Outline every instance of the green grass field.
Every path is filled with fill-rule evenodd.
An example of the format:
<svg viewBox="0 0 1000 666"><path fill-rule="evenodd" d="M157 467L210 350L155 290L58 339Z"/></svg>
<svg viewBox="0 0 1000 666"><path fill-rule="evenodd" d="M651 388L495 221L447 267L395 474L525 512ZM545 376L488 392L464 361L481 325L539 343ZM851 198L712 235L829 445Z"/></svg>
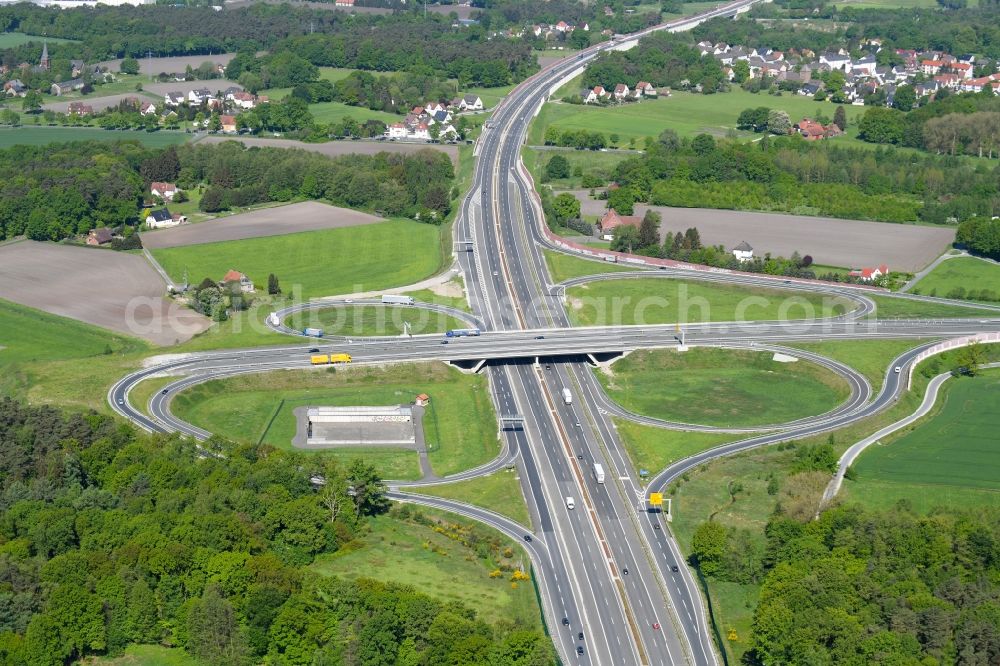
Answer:
<svg viewBox="0 0 1000 666"><path fill-rule="evenodd" d="M931 340L927 339L888 340L874 339L870 340L838 340L813 343L791 343L787 346L814 352L849 365L865 376L876 393L880 390L886 373L892 360L904 352Z"/></svg>
<svg viewBox="0 0 1000 666"><path fill-rule="evenodd" d="M610 397L625 408L640 414L674 421L728 427L776 424L823 413L834 408L849 396L849 388L844 380L825 368L805 361L785 363L773 360L773 353L703 347L696 347L682 353L671 350L640 350L625 356L610 367L610 374L601 370L594 371Z"/></svg>
<svg viewBox="0 0 1000 666"><path fill-rule="evenodd" d="M880 318L969 318L986 315L996 317L997 311L988 309L941 303L932 303L886 296L871 296L876 304L876 316Z"/></svg>
<svg viewBox="0 0 1000 666"><path fill-rule="evenodd" d="M203 666L204 662L200 661L189 655L181 648L170 648L159 645L141 645L133 644L126 647L122 655L115 657L97 657L80 661L80 665L107 666Z"/></svg>
<svg viewBox="0 0 1000 666"><path fill-rule="evenodd" d="M984 504L1000 507L1000 441L996 438L1000 429L1000 371L984 371L979 377L948 380L939 399L939 408L932 417L909 428L900 435L888 437L888 441L871 446L856 462L857 480L846 485L848 499L883 508L891 506L899 499L906 498L919 510L928 510L937 505L978 507Z"/></svg>
<svg viewBox="0 0 1000 666"><path fill-rule="evenodd" d="M88 127L72 128L66 127L22 126L17 128L5 127L0 128L0 149L8 148L15 145L43 145L62 142L95 140L102 141L114 141L135 140L149 147L156 148L183 143L189 139L191 135L181 132L163 130L155 132L128 130L106 130Z"/></svg>
<svg viewBox="0 0 1000 666"><path fill-rule="evenodd" d="M678 322L783 320L830 316L844 312L850 306L842 299L756 287L749 288L695 281L649 278L625 278L581 285L567 290L567 306L573 323L579 326L657 324Z"/></svg>
<svg viewBox="0 0 1000 666"><path fill-rule="evenodd" d="M550 275L553 281L557 283L573 278L603 273L620 272L630 270L627 267L607 262L582 259L574 256L545 249L543 252Z"/></svg>
<svg viewBox="0 0 1000 666"><path fill-rule="evenodd" d="M563 130L585 130L619 135L618 146L626 146L633 137L641 147L641 140L649 136L655 137L665 129L672 128L684 137L704 133L723 136L735 130L738 116L745 108L763 106L787 111L793 123L821 112L831 118L837 106L829 102L817 102L808 97L789 93L779 96L749 93L735 86L729 92L707 95L677 91L670 96L631 104L604 107L558 103L546 104L532 126L529 143L536 145L541 143L546 128L552 124ZM864 108L844 104L850 129L855 126ZM744 136L756 136L749 132L738 132Z"/></svg>
<svg viewBox="0 0 1000 666"><path fill-rule="evenodd" d="M17 32L0 32L0 49L8 49L32 42L40 44L44 41L50 43L65 43L77 41L75 40L34 35L29 35Z"/></svg>
<svg viewBox="0 0 1000 666"><path fill-rule="evenodd" d="M186 269L192 283L200 282L206 275L218 280L230 267L243 272L260 285L265 286L269 272L277 275L284 291L291 293L293 285L301 285L301 298L351 293L374 290L416 282L438 271L442 261L438 227L406 220L390 220L374 224L285 235L154 250L154 256L174 279L181 280Z"/></svg>
<svg viewBox="0 0 1000 666"><path fill-rule="evenodd" d="M501 557L501 561L482 556L483 550L471 545L469 522L460 517L420 507L417 511L436 520L428 525L398 519L392 515L375 517L368 521L370 531L335 554L320 556L311 568L320 574L351 579L360 577L411 585L422 592L446 603L460 603L476 611L479 617L491 622L504 621L532 628L540 628L540 613L531 581L512 584L509 574L491 579L490 573L502 564L527 570L530 562L519 546L497 535L510 557ZM496 534L480 526L473 526L470 533L492 537Z"/></svg>
<svg viewBox="0 0 1000 666"><path fill-rule="evenodd" d="M495 418L485 377L464 374L445 365L436 364L402 364L383 367L362 366L320 370L282 371L210 381L182 393L173 400L174 411L180 417L213 432L241 441L264 442L288 450L295 431L294 407L310 405L352 406L409 404L418 393L427 393L432 400L425 413L423 425L429 451L428 456L435 473L442 476L471 468L491 460L499 451ZM419 477L416 453L401 450L381 457L384 478L411 479ZM378 457L384 450L368 448L361 454L367 458ZM362 449L345 454L339 448L332 455L351 457Z"/></svg>
<svg viewBox="0 0 1000 666"><path fill-rule="evenodd" d="M365 107L352 106L338 102L321 102L309 105L309 109L317 122L324 124L336 123L347 117L353 118L360 123L373 119L389 124L402 120L402 116L381 111L372 110Z"/></svg>
<svg viewBox="0 0 1000 666"><path fill-rule="evenodd" d="M644 469L654 474L676 461L736 439L739 435L671 430L642 425L630 420L615 418L614 422L616 429L629 453L629 457L636 470Z"/></svg>
<svg viewBox="0 0 1000 666"><path fill-rule="evenodd" d="M521 150L526 165L532 173L536 183L542 183L544 170L550 159L555 155L560 155L568 160L571 175L578 169L585 175L595 176L605 181L611 180L614 169L621 161L638 155L625 152L610 152L571 150L539 150L525 147ZM582 187L582 177L570 175L570 177L552 180L545 183L556 189L572 189Z"/></svg>
<svg viewBox="0 0 1000 666"><path fill-rule="evenodd" d="M1000 265L970 257L959 257L942 262L916 284L910 293L943 297L947 297L955 288L970 290L992 289L1000 295Z"/></svg>
<svg viewBox="0 0 1000 666"><path fill-rule="evenodd" d="M531 523L519 481L514 470L502 470L486 476L482 476L465 481L440 485L421 487L413 491L421 494L435 496L467 502L506 516L529 528Z"/></svg>
<svg viewBox="0 0 1000 666"><path fill-rule="evenodd" d="M450 329L467 327L464 323L450 316L422 309L405 307L387 307L375 305L329 308L296 314L285 322L293 328L318 327L323 329L325 335L362 336L397 336L404 333L404 324L409 324L409 333L413 335L436 333L442 333Z"/></svg>

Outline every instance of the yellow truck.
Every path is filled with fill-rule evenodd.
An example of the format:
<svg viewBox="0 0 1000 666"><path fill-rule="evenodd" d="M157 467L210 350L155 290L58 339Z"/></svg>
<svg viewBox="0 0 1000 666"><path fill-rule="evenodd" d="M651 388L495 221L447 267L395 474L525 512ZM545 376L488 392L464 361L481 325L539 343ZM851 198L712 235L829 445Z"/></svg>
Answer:
<svg viewBox="0 0 1000 666"><path fill-rule="evenodd" d="M322 354L318 355L312 355L310 358L312 364L315 365L327 364L331 361L329 355Z"/></svg>
<svg viewBox="0 0 1000 666"><path fill-rule="evenodd" d="M330 354L330 363L336 364L341 363L351 363L352 358L349 354L343 353L337 354Z"/></svg>
<svg viewBox="0 0 1000 666"><path fill-rule="evenodd" d="M340 353L327 355L326 354L312 355L310 358L312 364L317 365L349 363L353 360L349 354Z"/></svg>

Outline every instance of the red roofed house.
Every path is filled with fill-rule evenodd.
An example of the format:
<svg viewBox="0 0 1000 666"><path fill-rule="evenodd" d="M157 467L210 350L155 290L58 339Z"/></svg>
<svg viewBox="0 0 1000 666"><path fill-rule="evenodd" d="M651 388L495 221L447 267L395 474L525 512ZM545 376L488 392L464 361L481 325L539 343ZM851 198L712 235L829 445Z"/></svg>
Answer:
<svg viewBox="0 0 1000 666"><path fill-rule="evenodd" d="M234 282L239 283L241 291L244 292L251 293L255 291L253 282L244 274L232 269L230 269L225 275L222 280L223 284Z"/></svg>
<svg viewBox="0 0 1000 666"><path fill-rule="evenodd" d="M804 118L794 126L795 130L808 141L812 141L839 135L842 134L842 130L836 125L832 124L825 126L808 118Z"/></svg>
<svg viewBox="0 0 1000 666"><path fill-rule="evenodd" d="M959 75L964 79L971 79L973 76L973 68L970 63L956 62L950 64L948 67L949 70Z"/></svg>
<svg viewBox="0 0 1000 666"><path fill-rule="evenodd" d="M613 94L616 99L621 100L628 96L630 91L628 85L619 83L615 87Z"/></svg>
<svg viewBox="0 0 1000 666"><path fill-rule="evenodd" d="M165 200L172 201L178 190L174 184L162 182L152 182L150 188L150 194Z"/></svg>
<svg viewBox="0 0 1000 666"><path fill-rule="evenodd" d="M649 82L641 81L637 83L635 90L638 97L640 95L653 97L657 96L657 92L655 88Z"/></svg>
<svg viewBox="0 0 1000 666"><path fill-rule="evenodd" d="M415 404L418 406L426 406L429 402L430 399L428 395L424 393L420 393L415 398Z"/></svg>
<svg viewBox="0 0 1000 666"><path fill-rule="evenodd" d="M68 112L71 115L77 115L79 116L92 115L94 112L93 106L78 101L69 103Z"/></svg>
<svg viewBox="0 0 1000 666"><path fill-rule="evenodd" d="M925 75L936 75L944 65L944 62L939 60L921 60L921 69Z"/></svg>
<svg viewBox="0 0 1000 666"><path fill-rule="evenodd" d="M224 133L230 133L232 134L237 132L237 128L236 117L232 115L221 115L220 120L221 128Z"/></svg>
<svg viewBox="0 0 1000 666"><path fill-rule="evenodd" d="M612 208L607 211L597 224L600 235L603 240L612 240L614 229L621 226L632 226L638 229L641 223L642 218L638 216L624 216L620 215Z"/></svg>
<svg viewBox="0 0 1000 666"><path fill-rule="evenodd" d="M876 268L864 268L850 271L848 276L860 279L861 281L870 282L888 274L888 269L887 265L883 264Z"/></svg>
<svg viewBox="0 0 1000 666"><path fill-rule="evenodd" d="M90 230L86 240L86 244L94 246L104 245L111 242L112 238L112 233L110 229L105 227Z"/></svg>

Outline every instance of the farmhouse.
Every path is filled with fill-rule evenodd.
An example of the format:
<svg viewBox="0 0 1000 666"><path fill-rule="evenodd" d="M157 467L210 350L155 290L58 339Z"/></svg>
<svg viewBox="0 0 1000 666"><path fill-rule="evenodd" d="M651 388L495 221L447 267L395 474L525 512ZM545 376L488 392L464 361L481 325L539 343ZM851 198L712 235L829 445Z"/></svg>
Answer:
<svg viewBox="0 0 1000 666"><path fill-rule="evenodd" d="M753 248L745 241L743 241L733 249L732 253L736 259L742 262L748 261L753 259Z"/></svg>
<svg viewBox="0 0 1000 666"><path fill-rule="evenodd" d="M236 117L232 115L221 115L220 117L221 129L224 133L235 134L237 131Z"/></svg>
<svg viewBox="0 0 1000 666"><path fill-rule="evenodd" d="M13 79L5 82L3 89L7 96L13 96L24 97L27 93L27 87L18 79Z"/></svg>
<svg viewBox="0 0 1000 666"><path fill-rule="evenodd" d="M483 110L484 106L482 100L478 95L470 94L466 94L461 99L459 106L460 110L465 111L476 111Z"/></svg>
<svg viewBox="0 0 1000 666"><path fill-rule="evenodd" d="M164 101L165 105L174 107L182 105L186 98L183 92L167 92L164 97Z"/></svg>
<svg viewBox="0 0 1000 666"><path fill-rule="evenodd" d="M68 108L68 113L72 115L84 116L93 114L94 110L92 106L81 102L71 102Z"/></svg>
<svg viewBox="0 0 1000 666"><path fill-rule="evenodd" d="M149 115L154 115L158 112L155 104L151 102L143 102L140 106L139 111L140 115L144 116Z"/></svg>
<svg viewBox="0 0 1000 666"><path fill-rule="evenodd" d="M162 182L152 182L150 188L151 195L166 200L173 200L178 190L174 184Z"/></svg>
<svg viewBox="0 0 1000 666"><path fill-rule="evenodd" d="M174 217L167 208L150 211L144 220L147 226L152 229L173 227L181 223L182 216L176 216L177 220L175 222Z"/></svg>
<svg viewBox="0 0 1000 666"><path fill-rule="evenodd" d="M110 243L112 239L112 233L110 229L105 227L90 230L87 237L86 242L87 245L96 246L104 245Z"/></svg>
<svg viewBox="0 0 1000 666"><path fill-rule="evenodd" d="M243 273L230 269L223 278L222 283L226 284L235 282L239 284L241 291L245 293L252 293L255 291L253 282Z"/></svg>
<svg viewBox="0 0 1000 666"><path fill-rule="evenodd" d="M812 141L837 136L843 133L841 129L835 124L823 125L808 118L804 118L793 127L806 141Z"/></svg>
<svg viewBox="0 0 1000 666"><path fill-rule="evenodd" d="M598 221L597 225L600 236L603 240L611 240L615 229L622 226L632 226L638 229L641 223L642 218L635 216L625 216L619 215L613 208L608 210L602 218Z"/></svg>
<svg viewBox="0 0 1000 666"><path fill-rule="evenodd" d="M82 79L72 79L67 81L52 84L50 88L50 94L56 96L60 96L69 92L80 90L84 87L85 83Z"/></svg>
<svg viewBox="0 0 1000 666"><path fill-rule="evenodd" d="M883 264L875 268L865 267L867 268L856 269L849 272L849 276L865 282L870 282L888 274L888 268L886 264Z"/></svg>

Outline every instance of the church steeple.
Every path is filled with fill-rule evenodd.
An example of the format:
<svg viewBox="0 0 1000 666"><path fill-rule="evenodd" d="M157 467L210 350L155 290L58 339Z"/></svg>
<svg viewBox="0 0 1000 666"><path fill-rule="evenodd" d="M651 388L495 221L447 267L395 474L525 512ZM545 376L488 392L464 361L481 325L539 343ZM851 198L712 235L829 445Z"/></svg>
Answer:
<svg viewBox="0 0 1000 666"><path fill-rule="evenodd" d="M43 49L40 62L40 67L47 71L50 69L50 64L48 52L47 47L47 42L43 41Z"/></svg>

